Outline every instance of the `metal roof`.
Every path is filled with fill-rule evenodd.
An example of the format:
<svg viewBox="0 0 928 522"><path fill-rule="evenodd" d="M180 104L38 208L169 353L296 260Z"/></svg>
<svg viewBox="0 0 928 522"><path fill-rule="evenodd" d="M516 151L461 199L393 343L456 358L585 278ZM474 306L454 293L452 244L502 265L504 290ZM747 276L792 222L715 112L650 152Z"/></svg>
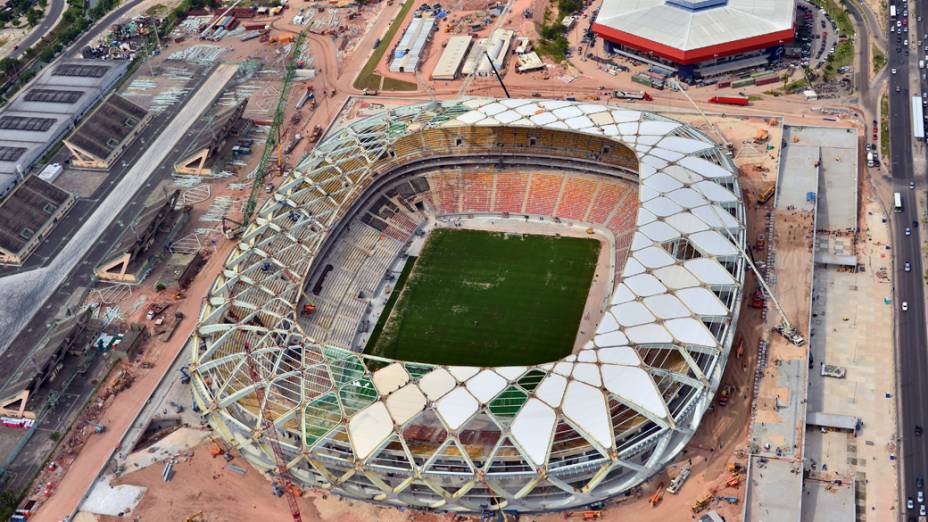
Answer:
<svg viewBox="0 0 928 522"><path fill-rule="evenodd" d="M605 0L594 22L594 29L605 36L620 40L633 46L663 54L660 48L648 48L646 44L651 43L664 47L669 51L679 51L678 56L664 56L685 63L690 63L686 55L704 49L713 50L703 59L711 58L713 54L731 54L726 51L737 50L738 45L729 45L738 42L750 43L768 35L775 35L788 39L792 38L795 3L791 0L731 0L718 2L705 6L698 5L686 6L686 2L666 0ZM771 45L777 42L774 38Z"/></svg>
<svg viewBox="0 0 928 522"><path fill-rule="evenodd" d="M705 135L680 123L657 115L598 104L549 100L471 98L403 107L351 124L322 141L281 184L230 255L202 310L192 352L195 393L215 426L225 426L224 436L249 446L255 440L250 436L236 439L227 431L239 425L249 434L258 425L242 342L247 338L261 364L268 402L284 413L275 421L304 436L291 450L311 462L323 442L346 432L354 460L367 464L403 437L411 419L434 419L434 426L464 439L462 431L477 421L493 423L531 470L552 469L556 430L572 429L595 456L584 462L609 467L639 451L613 423L615 408L622 407L650 423L655 431L644 440L688 440L719 381L732 340L744 267L737 251L744 246L743 214L734 164ZM634 150L639 162L638 221L616 289L591 341L576 354L533 367L452 367L388 360L313 343L293 317L293 309L322 242L361 193L352 187L365 187L397 139L424 128L456 129L473 126L535 127L608 137ZM633 482L638 484L683 447L676 443L662 451ZM333 172L340 180L337 190L321 190ZM679 386L691 391L684 402L671 401ZM668 355L681 361L682 369L663 366ZM500 417L500 400L510 405L512 416ZM525 386L527 375L539 375L537 386ZM291 392L308 397L293 408ZM493 457L479 463L492 476ZM285 391L294 379L300 382L295 392Z"/></svg>

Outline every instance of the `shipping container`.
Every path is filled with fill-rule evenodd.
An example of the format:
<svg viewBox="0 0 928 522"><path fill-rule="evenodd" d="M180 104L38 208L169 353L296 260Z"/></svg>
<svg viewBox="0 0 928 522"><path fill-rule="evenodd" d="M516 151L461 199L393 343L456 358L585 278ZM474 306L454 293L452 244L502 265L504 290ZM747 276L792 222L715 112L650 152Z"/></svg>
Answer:
<svg viewBox="0 0 928 522"><path fill-rule="evenodd" d="M747 78L745 79L736 80L731 82L731 88L736 88L754 85L754 78Z"/></svg>
<svg viewBox="0 0 928 522"><path fill-rule="evenodd" d="M715 96L709 99L709 103L723 104L745 106L749 104L749 101L747 97L739 96Z"/></svg>
<svg viewBox="0 0 928 522"><path fill-rule="evenodd" d="M760 78L755 79L755 85L759 86L766 85L779 82L780 78L775 74L771 75Z"/></svg>
<svg viewBox="0 0 928 522"><path fill-rule="evenodd" d="M632 75L632 81L646 86L651 86L651 82L649 77L639 74Z"/></svg>
<svg viewBox="0 0 928 522"><path fill-rule="evenodd" d="M731 80L729 79L727 80L723 80L718 82L717 85L718 88L727 88L731 86Z"/></svg>

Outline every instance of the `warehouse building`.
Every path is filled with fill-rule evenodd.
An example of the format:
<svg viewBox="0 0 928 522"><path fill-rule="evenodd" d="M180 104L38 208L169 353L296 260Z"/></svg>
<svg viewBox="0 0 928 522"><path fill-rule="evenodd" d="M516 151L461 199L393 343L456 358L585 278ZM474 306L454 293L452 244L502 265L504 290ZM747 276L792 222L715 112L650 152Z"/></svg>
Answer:
<svg viewBox="0 0 928 522"><path fill-rule="evenodd" d="M0 113L0 198L8 193L20 182L39 159L69 132L73 127L115 84L128 68L128 61L63 60L57 65L42 72L32 85L13 99Z"/></svg>
<svg viewBox="0 0 928 522"><path fill-rule="evenodd" d="M452 80L456 79L469 49L473 38L468 35L457 35L450 38L431 76L433 80Z"/></svg>

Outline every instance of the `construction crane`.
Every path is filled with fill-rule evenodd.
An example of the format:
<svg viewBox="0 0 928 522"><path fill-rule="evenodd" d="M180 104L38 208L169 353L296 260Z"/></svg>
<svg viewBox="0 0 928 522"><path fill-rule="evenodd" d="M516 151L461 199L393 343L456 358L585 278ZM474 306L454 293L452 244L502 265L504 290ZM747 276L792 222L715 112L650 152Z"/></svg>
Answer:
<svg viewBox="0 0 928 522"><path fill-rule="evenodd" d="M499 16L496 19L490 30L489 34L491 35L501 26L504 19L506 19L508 14L512 8L513 0L508 0ZM476 74L478 67L475 67L474 71L465 77L457 94L458 99L466 94L468 89ZM479 63L481 60L478 60L478 65Z"/></svg>
<svg viewBox="0 0 928 522"><path fill-rule="evenodd" d="M270 412L265 399L265 391L262 384L255 357L251 349L250 343L245 342L243 346L248 367L250 377L255 387L255 392L260 410L261 426L272 449L279 479L283 482L282 492L287 498L293 522L302 522L300 510L294 492L294 487L285 463L285 459L281 448L275 423L269 417Z"/></svg>
<svg viewBox="0 0 928 522"><path fill-rule="evenodd" d="M774 327L774 330L796 346L801 346L805 344L805 339L791 324L786 313L749 255L740 245L726 227L719 227L745 260L754 273L766 296L770 297L781 319L781 323ZM708 125L715 133L727 149L730 145L715 125L713 125L701 109L682 88L676 79L670 79L675 89L683 94L688 101L699 113ZM722 224L724 222L716 205L710 205Z"/></svg>

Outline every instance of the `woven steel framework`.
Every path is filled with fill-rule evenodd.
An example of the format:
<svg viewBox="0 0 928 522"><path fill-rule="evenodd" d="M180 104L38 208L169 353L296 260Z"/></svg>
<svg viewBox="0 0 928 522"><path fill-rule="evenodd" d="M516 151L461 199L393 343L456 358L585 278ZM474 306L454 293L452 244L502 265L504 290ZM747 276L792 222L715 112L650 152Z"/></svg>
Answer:
<svg viewBox="0 0 928 522"><path fill-rule="evenodd" d="M288 175L241 237L208 294L192 341L193 394L215 431L262 471L274 467L260 417L262 411L273 417L292 477L308 486L330 489L342 495L390 504L472 512L490 508L542 511L571 508L624 493L657 472L679 452L695 431L719 384L735 332L745 268L738 249L745 245L744 214L735 168L728 156L701 132L665 117L635 110L579 102L474 98L401 107L351 124L332 133ZM352 217L353 203L377 186L377 180L443 159L461 158L490 165L551 162L568 169L570 164L638 183L638 204L627 259L594 338L575 354L535 367L447 367L378 358L316 343L301 330L296 313L307 279L325 242L337 241L339 225ZM262 376L257 384L249 377L248 351L255 360ZM257 403L256 385L264 388L265 408Z"/></svg>

